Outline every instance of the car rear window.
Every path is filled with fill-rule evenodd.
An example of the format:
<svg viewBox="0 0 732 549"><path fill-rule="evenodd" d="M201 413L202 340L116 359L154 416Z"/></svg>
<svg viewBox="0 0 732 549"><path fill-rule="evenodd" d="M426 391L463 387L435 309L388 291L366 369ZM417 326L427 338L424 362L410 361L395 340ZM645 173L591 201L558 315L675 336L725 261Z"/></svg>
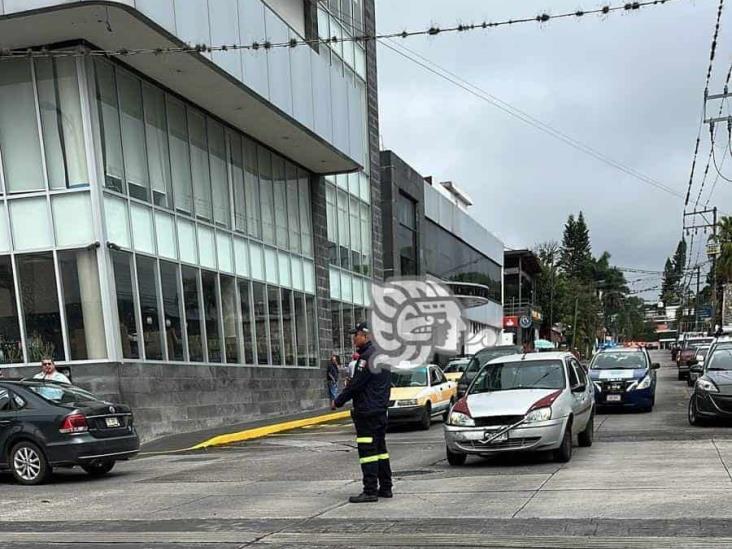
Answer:
<svg viewBox="0 0 732 549"><path fill-rule="evenodd" d="M29 385L28 389L32 391L46 400L58 404L78 404L90 402L103 402L92 394L77 387L65 385L61 385L50 383L38 384Z"/></svg>

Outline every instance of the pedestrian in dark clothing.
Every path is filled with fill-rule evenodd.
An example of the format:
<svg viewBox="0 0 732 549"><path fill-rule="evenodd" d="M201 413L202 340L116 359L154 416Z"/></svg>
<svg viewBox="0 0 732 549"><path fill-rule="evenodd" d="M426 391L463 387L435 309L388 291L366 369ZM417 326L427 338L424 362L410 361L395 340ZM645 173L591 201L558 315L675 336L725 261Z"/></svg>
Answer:
<svg viewBox="0 0 732 549"><path fill-rule="evenodd" d="M370 338L370 331L367 323L361 322L351 332L359 356L352 381L335 400L335 406L341 407L350 400L354 401L351 414L356 430L356 439L363 478L363 492L359 495L348 498L351 503L377 502L379 497L392 498L392 479L389 455L387 450L385 436L387 424L387 412L391 386L390 371L384 368L374 368L373 357L375 350Z"/></svg>
<svg viewBox="0 0 732 549"><path fill-rule="evenodd" d="M333 354L330 359L327 371L327 381L331 410L336 410L335 402L338 391L338 384L340 361L339 357L337 355Z"/></svg>

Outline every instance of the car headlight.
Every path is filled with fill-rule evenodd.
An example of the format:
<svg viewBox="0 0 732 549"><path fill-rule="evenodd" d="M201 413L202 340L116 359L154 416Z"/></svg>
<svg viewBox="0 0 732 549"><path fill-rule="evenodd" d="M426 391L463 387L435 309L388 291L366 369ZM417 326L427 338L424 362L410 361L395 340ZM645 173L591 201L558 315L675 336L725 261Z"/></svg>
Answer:
<svg viewBox="0 0 732 549"><path fill-rule="evenodd" d="M449 419L449 424L457 426L471 427L475 427L475 421L469 416L465 414L458 412L451 412Z"/></svg>
<svg viewBox="0 0 732 549"><path fill-rule="evenodd" d="M650 387L652 382L650 375L646 375L642 380L636 382L627 388L628 391L646 389Z"/></svg>
<svg viewBox="0 0 732 549"><path fill-rule="evenodd" d="M416 406L419 404L417 399L405 399L401 400L396 400L396 405L401 407Z"/></svg>
<svg viewBox="0 0 732 549"><path fill-rule="evenodd" d="M546 421L551 419L552 414L551 407L545 407L544 408L540 408L531 411L526 414L525 419L527 423L533 422Z"/></svg>
<svg viewBox="0 0 732 549"><path fill-rule="evenodd" d="M699 378L696 383L697 388L703 391L715 393L720 392L714 383L705 379Z"/></svg>

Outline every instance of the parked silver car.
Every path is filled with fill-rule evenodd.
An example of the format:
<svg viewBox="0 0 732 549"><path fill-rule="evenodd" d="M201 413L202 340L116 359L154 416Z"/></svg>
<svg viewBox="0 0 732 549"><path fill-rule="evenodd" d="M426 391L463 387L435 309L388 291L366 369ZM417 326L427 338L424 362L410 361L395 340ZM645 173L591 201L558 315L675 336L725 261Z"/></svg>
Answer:
<svg viewBox="0 0 732 549"><path fill-rule="evenodd" d="M565 462L571 460L573 439L577 437L580 446L591 446L593 438L594 409L594 387L588 380L585 370L571 353L552 352L513 355L492 360L484 366L468 389L467 394L454 405L444 427L448 462L452 465L463 465L468 454L489 455L510 451L553 451L556 461Z"/></svg>

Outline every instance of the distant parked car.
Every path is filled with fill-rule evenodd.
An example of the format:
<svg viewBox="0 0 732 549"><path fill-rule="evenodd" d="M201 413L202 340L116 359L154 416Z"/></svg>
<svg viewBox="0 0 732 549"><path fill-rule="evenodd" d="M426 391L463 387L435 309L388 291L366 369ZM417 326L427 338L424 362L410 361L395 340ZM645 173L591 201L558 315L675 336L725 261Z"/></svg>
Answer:
<svg viewBox="0 0 732 549"><path fill-rule="evenodd" d="M446 378L451 381L458 382L469 364L472 356L464 356L450 359L443 370Z"/></svg>
<svg viewBox="0 0 732 549"><path fill-rule="evenodd" d="M463 465L468 455L493 455L504 452L523 451L553 451L556 461L565 462L571 460L573 439L578 438L580 446L589 446L593 443L594 392L584 370L572 354L556 352L516 355L494 359L483 367L469 388L468 393L453 406L447 422L444 426L447 458L450 465Z"/></svg>
<svg viewBox="0 0 732 549"><path fill-rule="evenodd" d="M706 357L712 345L701 345L696 348L696 363L690 367L689 374L687 378L687 386L693 386L696 380L700 376L699 372L703 370Z"/></svg>
<svg viewBox="0 0 732 549"><path fill-rule="evenodd" d="M128 459L139 452L139 439L133 424L133 416L129 407L107 402L76 386L47 381L20 381L0 380L0 469L9 469L19 483L29 485L40 484L49 478L54 467L68 467L79 466L91 476L101 476L109 472L118 460Z"/></svg>
<svg viewBox="0 0 732 549"><path fill-rule="evenodd" d="M691 425L699 425L712 418L721 418L728 419L732 418L732 347L726 346L718 346L708 354L703 367L697 364L691 367L699 376L694 385L694 389L688 405L688 420Z"/></svg>
<svg viewBox="0 0 732 549"><path fill-rule="evenodd" d="M696 347L704 345L710 345L714 342L714 338L710 337L689 337L684 340L681 349L678 351L676 359L678 371L678 380L685 380L689 376L690 366L696 363Z"/></svg>
<svg viewBox="0 0 732 549"><path fill-rule="evenodd" d="M645 411L651 411L655 403L656 371L661 364L651 362L649 353L644 348L615 348L601 351L594 356L589 366L589 375L594 385L596 406L603 407L633 408Z"/></svg>
<svg viewBox="0 0 732 549"><path fill-rule="evenodd" d="M503 345L499 346L486 347L474 354L464 372L458 382L458 397L462 397L470 384L484 365L495 358L523 353L523 347L520 345Z"/></svg>

